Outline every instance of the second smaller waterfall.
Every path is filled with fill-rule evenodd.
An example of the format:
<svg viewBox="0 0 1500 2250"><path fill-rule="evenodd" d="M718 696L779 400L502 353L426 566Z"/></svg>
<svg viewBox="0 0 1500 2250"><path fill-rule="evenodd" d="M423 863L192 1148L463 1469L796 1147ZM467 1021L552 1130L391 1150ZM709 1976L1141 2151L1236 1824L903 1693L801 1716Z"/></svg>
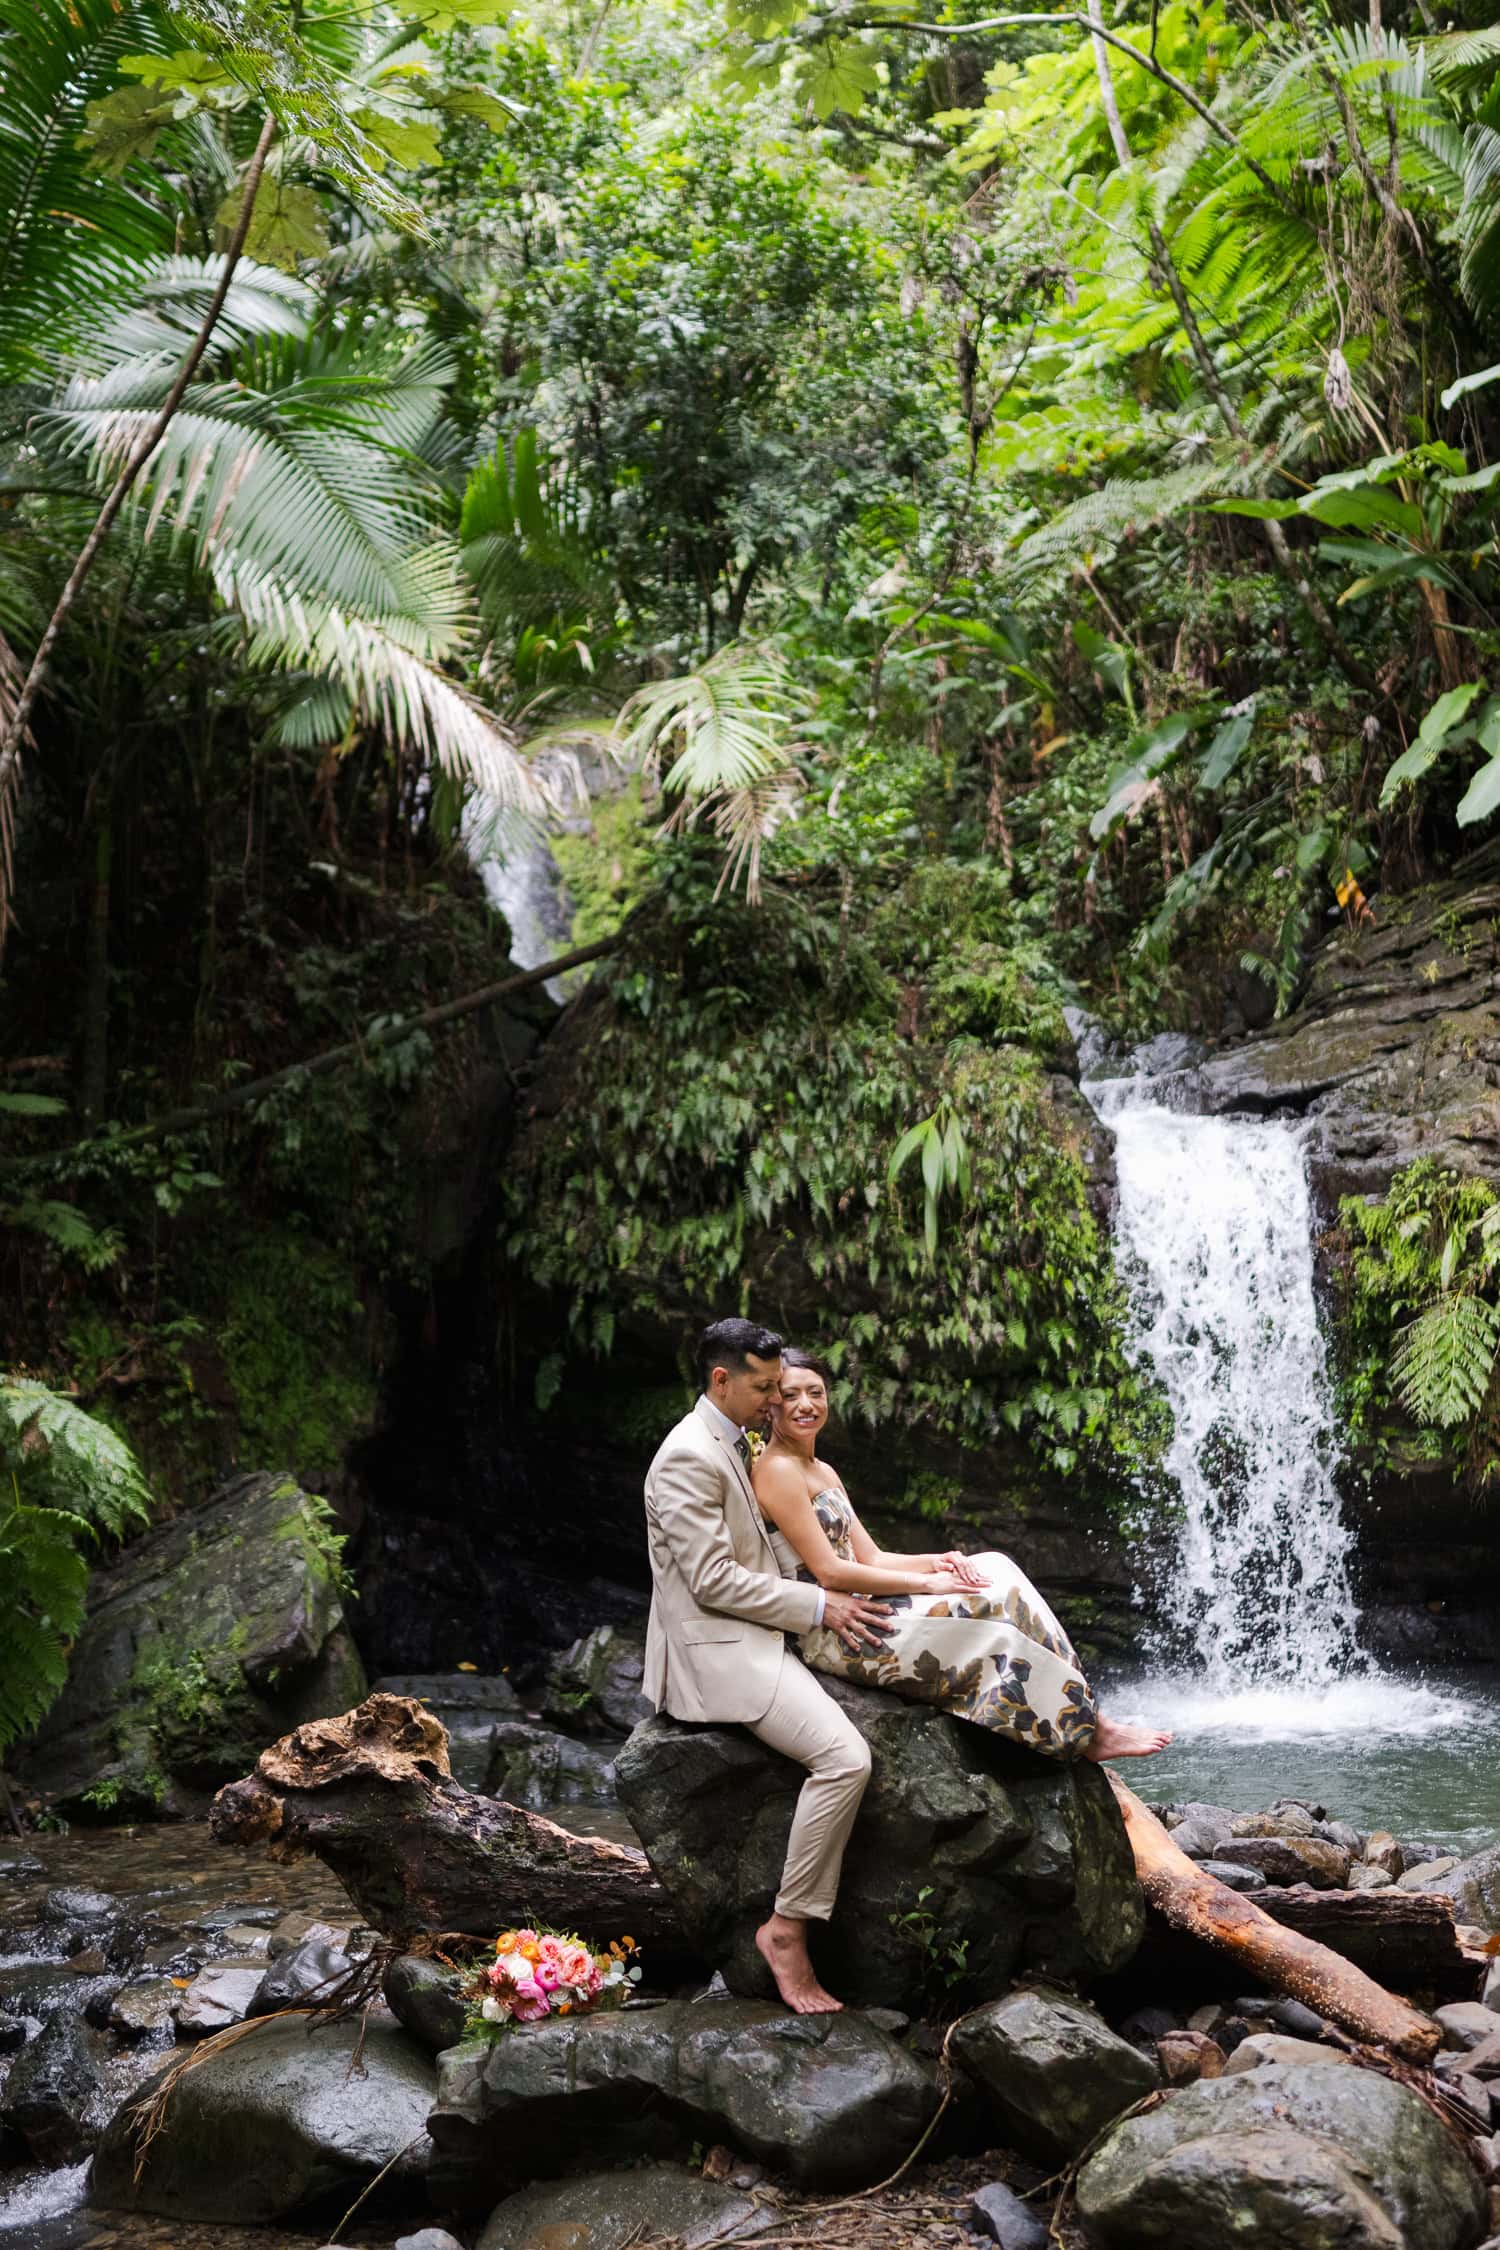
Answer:
<svg viewBox="0 0 1500 2250"><path fill-rule="evenodd" d="M1301 1135L1288 1124L1180 1114L1152 1103L1146 1083L1117 1081L1092 1089L1115 1136L1119 1187L1118 1244L1135 1311L1136 1345L1169 1396L1175 1427L1165 1466L1182 1496L1176 1555L1154 1594L1169 1657L1200 1675L1205 1689L1228 1696L1261 1685L1308 1692L1360 1669L1347 1535L1335 1480L1334 1414L1314 1291L1312 1212Z"/></svg>

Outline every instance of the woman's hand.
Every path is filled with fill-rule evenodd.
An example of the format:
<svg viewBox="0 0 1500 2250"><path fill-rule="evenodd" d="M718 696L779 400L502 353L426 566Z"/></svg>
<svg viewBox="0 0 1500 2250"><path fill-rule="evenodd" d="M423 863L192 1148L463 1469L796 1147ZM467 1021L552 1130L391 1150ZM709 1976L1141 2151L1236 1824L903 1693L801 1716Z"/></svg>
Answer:
<svg viewBox="0 0 1500 2250"><path fill-rule="evenodd" d="M984 1582L960 1577L955 1571L941 1568L936 1570L924 1580L922 1590L924 1594L941 1595L963 1595L975 1592L976 1585Z"/></svg>
<svg viewBox="0 0 1500 2250"><path fill-rule="evenodd" d="M974 1591L982 1590L986 1583L984 1575L971 1560L960 1551L952 1550L933 1557L936 1571L941 1575L948 1575L958 1580L964 1589Z"/></svg>

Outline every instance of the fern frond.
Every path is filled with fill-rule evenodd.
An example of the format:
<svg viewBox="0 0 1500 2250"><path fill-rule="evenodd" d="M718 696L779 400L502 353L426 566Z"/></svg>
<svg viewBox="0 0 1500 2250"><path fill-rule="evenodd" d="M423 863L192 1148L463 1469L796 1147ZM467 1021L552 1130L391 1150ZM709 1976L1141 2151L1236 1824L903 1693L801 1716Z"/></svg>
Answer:
<svg viewBox="0 0 1500 2250"><path fill-rule="evenodd" d="M132 1450L112 1429L69 1399L32 1380L13 1376L0 1381L0 1472L15 1479L24 1502L53 1511L64 1510L89 1527L119 1537L148 1519L152 1497Z"/></svg>
<svg viewBox="0 0 1500 2250"><path fill-rule="evenodd" d="M1391 1363L1392 1380L1403 1403L1419 1423L1453 1429L1473 1418L1486 1395L1500 1350L1500 1309L1475 1295L1456 1292L1439 1297L1401 1332Z"/></svg>
<svg viewBox="0 0 1500 2250"><path fill-rule="evenodd" d="M0 1511L0 1753L43 1719L66 1681L69 1644L83 1623L88 1566L75 1541L74 1519L54 1509L17 1504Z"/></svg>

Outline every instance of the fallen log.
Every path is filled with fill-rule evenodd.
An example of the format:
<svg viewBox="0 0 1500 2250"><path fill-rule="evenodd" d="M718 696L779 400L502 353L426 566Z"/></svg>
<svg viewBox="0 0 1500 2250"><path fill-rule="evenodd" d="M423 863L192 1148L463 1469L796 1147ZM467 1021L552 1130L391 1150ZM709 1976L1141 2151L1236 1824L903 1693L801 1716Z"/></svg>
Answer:
<svg viewBox="0 0 1500 2250"><path fill-rule="evenodd" d="M446 1731L420 1702L381 1693L339 1717L304 1724L263 1752L252 1775L219 1790L208 1820L214 1840L225 1845L263 1845L279 1860L314 1854L341 1881L364 1920L397 1943L446 1932L488 1939L521 1921L575 1929L600 1942L628 1934L650 1953L653 1972L690 1957L674 1907L640 1851L596 1837L579 1836L517 1806L471 1793L450 1777Z"/></svg>
<svg viewBox="0 0 1500 2250"><path fill-rule="evenodd" d="M1415 1989L1470 1996L1476 1969L1459 1942L1451 1900L1437 1894L1392 1889L1371 1891L1318 1891L1300 1884L1291 1888L1266 1887L1253 1893L1255 1904L1279 1923L1319 1942L1381 1981L1407 1991Z"/></svg>
<svg viewBox="0 0 1500 2250"><path fill-rule="evenodd" d="M1439 2044L1439 2029L1430 2019L1383 1988L1351 1960L1261 1909L1250 1897L1233 1892L1208 1874L1173 1843L1167 1829L1112 1771L1108 1775L1122 1812L1146 1900L1170 1925L1229 1955L1268 1989L1300 2000L1356 2039L1380 2046L1415 2063L1429 2063Z"/></svg>

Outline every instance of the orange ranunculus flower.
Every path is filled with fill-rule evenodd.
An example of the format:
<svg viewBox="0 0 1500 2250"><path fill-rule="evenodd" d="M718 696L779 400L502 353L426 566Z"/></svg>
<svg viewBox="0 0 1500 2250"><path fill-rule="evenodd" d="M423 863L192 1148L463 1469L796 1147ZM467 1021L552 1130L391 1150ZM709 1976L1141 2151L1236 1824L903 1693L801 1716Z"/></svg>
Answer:
<svg viewBox="0 0 1500 2250"><path fill-rule="evenodd" d="M497 1955L511 1952L515 1949L517 1940L516 1933L511 1930L497 1938L495 1950Z"/></svg>
<svg viewBox="0 0 1500 2250"><path fill-rule="evenodd" d="M520 1948L523 1957L534 1963L540 1960L540 1946L534 1942Z"/></svg>

